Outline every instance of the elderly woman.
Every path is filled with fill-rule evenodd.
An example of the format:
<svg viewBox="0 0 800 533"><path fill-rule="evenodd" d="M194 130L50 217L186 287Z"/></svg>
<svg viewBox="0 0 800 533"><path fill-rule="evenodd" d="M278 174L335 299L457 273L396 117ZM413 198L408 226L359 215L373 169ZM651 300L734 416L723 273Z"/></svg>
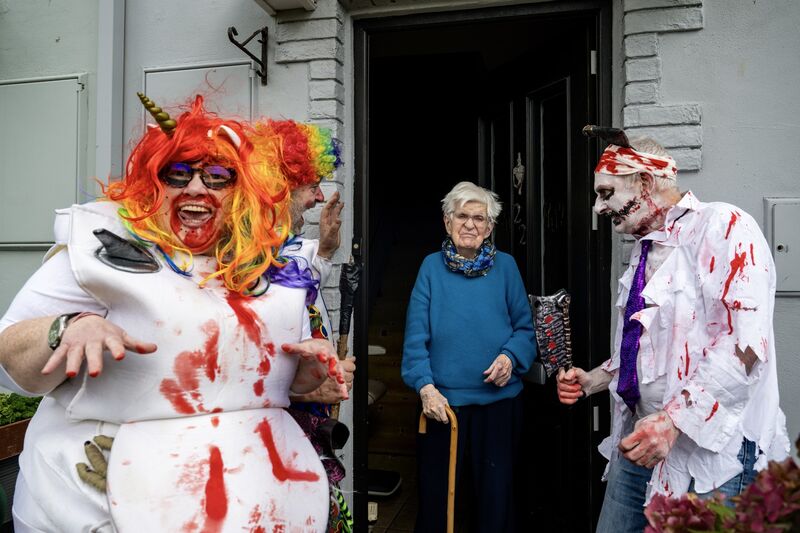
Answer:
<svg viewBox="0 0 800 533"><path fill-rule="evenodd" d="M432 420L426 435L420 437L418 449L419 486L419 509L415 531L438 533L445 530L449 431L445 408L449 405L456 411L459 426L458 445L459 473L465 465L472 471L473 491L478 503L474 525L478 531L514 531L513 478L513 460L522 422L521 376L527 371L537 354L531 314L524 285L513 257L497 250L489 238L501 209L496 194L468 182L460 182L442 200L446 237L440 251L427 256L421 266L408 306L402 366L403 381L420 394L424 416Z"/></svg>
<svg viewBox="0 0 800 533"><path fill-rule="evenodd" d="M25 393L46 395L28 428L14 503L16 532L121 531L325 531L328 512L328 483L320 460L301 429L283 408L289 406L289 392L306 393L316 389L328 375L337 378L343 398L348 396L332 345L326 340L312 339L305 306L306 290L293 283L268 282L265 273L284 264L276 255L290 227L287 185L279 170L256 158L256 144L269 141L253 134L248 125L205 112L201 96L175 121L141 95L160 126L148 130L130 154L124 178L107 186L105 200L59 210L55 225L56 246L15 299L0 325L0 383ZM99 434L115 437L107 463L89 440Z"/></svg>

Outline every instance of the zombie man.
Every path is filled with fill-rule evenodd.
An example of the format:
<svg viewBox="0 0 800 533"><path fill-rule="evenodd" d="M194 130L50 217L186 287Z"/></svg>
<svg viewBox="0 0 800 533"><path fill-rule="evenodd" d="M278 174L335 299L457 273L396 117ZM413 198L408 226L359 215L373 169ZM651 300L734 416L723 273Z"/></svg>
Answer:
<svg viewBox="0 0 800 533"><path fill-rule="evenodd" d="M330 506L326 472L305 433L283 408L289 406L289 393L309 393L332 375L343 398L348 396L334 347L326 340L312 338L306 308L306 271L278 253L289 232L288 186L280 169L269 161L260 145L273 142L245 124L205 112L201 96L175 121L142 95L142 101L161 125L148 130L131 152L123 179L106 186L104 200L59 211L55 225L55 248L17 296L0 324L0 382L24 393L46 394L29 427L14 503L15 531L160 531L325 530ZM84 455L84 443L99 433L115 438L107 463L90 447Z"/></svg>
<svg viewBox="0 0 800 533"><path fill-rule="evenodd" d="M775 270L769 248L754 218L735 206L719 202L703 203L691 193L678 191L676 163L661 146L648 138L629 144L624 136L605 150L595 170L596 213L610 217L615 232L636 237L629 268L619 281L617 305L619 312L614 353L608 361L588 372L576 367L557 376L560 402L570 405L583 396L609 389L614 401L611 436L602 443L599 450L608 459L606 492L597 532L641 532L647 524L642 508L654 493L678 496L690 491L704 496L718 490L729 496L739 493L770 460L784 458L789 450L784 417L779 405L772 320L775 288Z"/></svg>

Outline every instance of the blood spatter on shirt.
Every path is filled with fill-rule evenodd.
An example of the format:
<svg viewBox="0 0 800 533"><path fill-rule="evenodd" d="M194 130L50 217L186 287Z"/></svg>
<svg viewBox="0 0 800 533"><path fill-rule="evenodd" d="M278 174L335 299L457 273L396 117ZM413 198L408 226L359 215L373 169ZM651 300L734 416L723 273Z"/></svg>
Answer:
<svg viewBox="0 0 800 533"><path fill-rule="evenodd" d="M690 361L690 356L688 346L688 340L685 344L685 374L688 378L689 373Z"/></svg>
<svg viewBox="0 0 800 533"><path fill-rule="evenodd" d="M716 413L719 407L719 402L715 401L714 405L713 405L709 414L706 418L705 420L706 422L710 420Z"/></svg>
<svg viewBox="0 0 800 533"><path fill-rule="evenodd" d="M217 427L219 426L219 417L217 416L212 416L210 421L211 421L212 426L216 428Z"/></svg>
<svg viewBox="0 0 800 533"><path fill-rule="evenodd" d="M737 213L735 212L731 212L731 216L728 225L725 236L726 241L727 240L733 227L737 221Z"/></svg>
<svg viewBox="0 0 800 533"><path fill-rule="evenodd" d="M733 333L732 319L731 312L732 305L728 304L726 299L732 282L737 273L742 274L746 263L746 252L738 253L734 252L734 257L731 261L730 265L731 269L727 279L726 279L722 296L722 302L726 309L729 329L729 335Z"/></svg>
<svg viewBox="0 0 800 533"><path fill-rule="evenodd" d="M258 379L253 385L253 389L256 396L262 396L264 392L264 384L263 380Z"/></svg>
<svg viewBox="0 0 800 533"><path fill-rule="evenodd" d="M715 256L712 256L709 265L709 273L713 273L715 265Z"/></svg>
<svg viewBox="0 0 800 533"><path fill-rule="evenodd" d="M750 252L751 262L754 267L756 264L754 256L754 248L753 243L750 243Z"/></svg>
<svg viewBox="0 0 800 533"><path fill-rule="evenodd" d="M270 424L266 417L257 426L255 432L258 433L267 452L272 468L273 474L278 481L315 481L319 480L319 475L312 471L304 471L298 470L289 465L285 465L275 444Z"/></svg>

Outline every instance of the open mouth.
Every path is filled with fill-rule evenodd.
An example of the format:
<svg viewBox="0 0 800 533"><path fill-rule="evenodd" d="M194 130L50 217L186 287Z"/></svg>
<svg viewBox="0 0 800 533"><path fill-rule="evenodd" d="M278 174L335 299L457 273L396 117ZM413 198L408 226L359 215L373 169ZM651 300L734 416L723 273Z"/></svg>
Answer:
<svg viewBox="0 0 800 533"><path fill-rule="evenodd" d="M192 203L185 203L179 206L177 210L178 217L183 226L195 228L201 226L210 221L214 214L214 208L207 204L194 202Z"/></svg>

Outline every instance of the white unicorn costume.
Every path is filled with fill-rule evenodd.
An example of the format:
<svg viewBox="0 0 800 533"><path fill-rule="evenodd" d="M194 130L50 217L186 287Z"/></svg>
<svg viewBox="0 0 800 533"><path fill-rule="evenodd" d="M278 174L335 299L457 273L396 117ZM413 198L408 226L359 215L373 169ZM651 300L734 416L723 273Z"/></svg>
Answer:
<svg viewBox="0 0 800 533"><path fill-rule="evenodd" d="M298 342L308 337L305 290L271 285L263 296L248 298L230 292L215 279L201 287L198 283L214 270L212 258L197 257L191 277L175 274L160 257L153 260L162 268L153 273L123 271L99 259L101 245L93 230L106 229L124 238L129 238L117 215L118 204L100 201L59 211L56 224L56 252L26 284L0 324L0 329L27 318L79 311L97 312L135 337L158 345L158 351L149 355L127 354L123 361L106 360L101 376L90 378L84 369L47 394L29 427L23 451L14 506L16 531L226 532L239 531L324 531L328 512L328 483L321 463L304 434L285 409L298 362L280 351L281 344ZM106 495L84 484L77 476L75 464L86 461L82 443L100 433L116 436L109 458ZM16 386L3 370L0 384Z"/></svg>

